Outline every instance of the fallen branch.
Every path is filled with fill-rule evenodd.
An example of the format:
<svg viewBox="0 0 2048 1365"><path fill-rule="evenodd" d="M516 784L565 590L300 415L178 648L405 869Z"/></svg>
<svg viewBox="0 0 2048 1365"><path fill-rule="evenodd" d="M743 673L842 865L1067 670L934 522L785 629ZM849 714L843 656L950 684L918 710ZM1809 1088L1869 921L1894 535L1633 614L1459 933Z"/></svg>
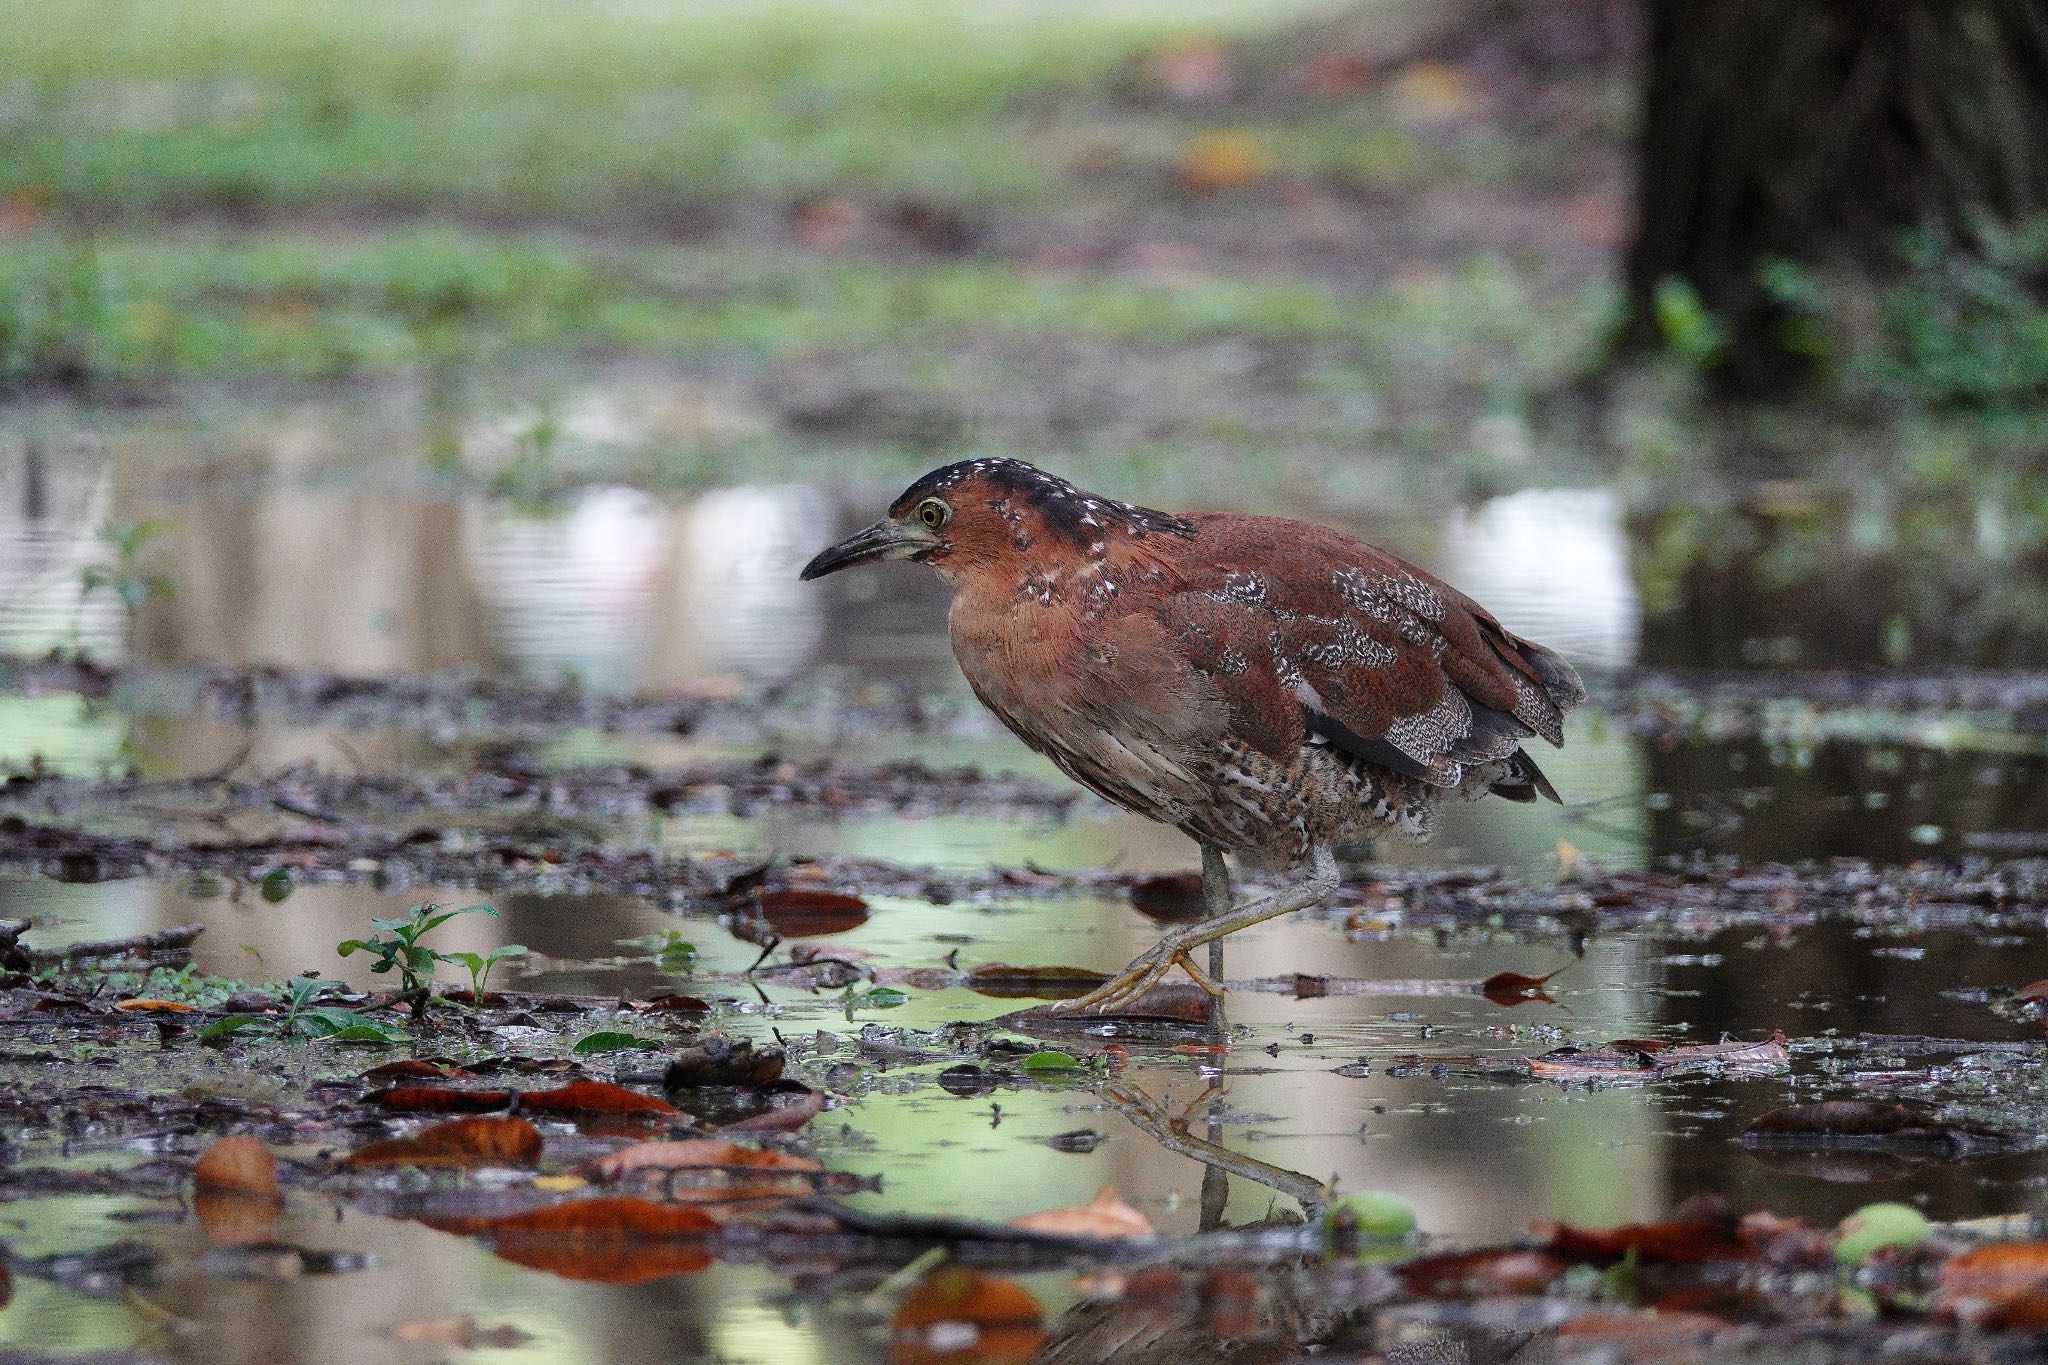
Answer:
<svg viewBox="0 0 2048 1365"><path fill-rule="evenodd" d="M145 934L71 945L61 948L26 947L27 956L37 965L66 964L82 959L116 958L187 952L206 926L196 922Z"/></svg>

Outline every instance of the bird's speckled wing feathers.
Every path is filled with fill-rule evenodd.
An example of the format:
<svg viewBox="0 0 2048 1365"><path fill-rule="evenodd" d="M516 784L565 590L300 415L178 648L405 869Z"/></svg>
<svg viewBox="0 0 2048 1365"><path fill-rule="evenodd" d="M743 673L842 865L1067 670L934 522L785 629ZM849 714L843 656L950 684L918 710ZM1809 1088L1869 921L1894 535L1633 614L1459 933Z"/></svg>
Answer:
<svg viewBox="0 0 2048 1365"><path fill-rule="evenodd" d="M1306 744L1323 743L1363 761L1445 788L1460 785L1467 765L1511 762L1494 789L1520 799L1554 792L1518 746L1533 734L1561 744L1563 714L1586 695L1576 673L1555 654L1508 632L1478 604L1411 564L1329 528L1281 519L1218 515L1195 518L1196 536L1179 574L1178 591L1162 605L1161 618L1189 665L1213 679L1231 710L1231 729L1259 751L1282 760Z"/></svg>

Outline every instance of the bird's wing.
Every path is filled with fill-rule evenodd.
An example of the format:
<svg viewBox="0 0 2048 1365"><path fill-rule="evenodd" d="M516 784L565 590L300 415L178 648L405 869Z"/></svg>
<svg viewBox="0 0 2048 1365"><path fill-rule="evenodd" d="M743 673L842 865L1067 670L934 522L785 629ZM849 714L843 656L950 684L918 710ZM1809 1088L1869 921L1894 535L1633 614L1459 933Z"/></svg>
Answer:
<svg viewBox="0 0 2048 1365"><path fill-rule="evenodd" d="M1257 746L1277 756L1303 743L1324 743L1367 762L1440 786L1459 785L1465 765L1514 759L1514 767L1496 789L1520 798L1554 794L1532 761L1518 754L1521 740L1535 735L1561 745L1563 714L1586 695L1577 674L1554 653L1508 632L1483 608L1419 568L1337 532L1296 522L1234 517L1202 519L1198 542L1204 550L1199 567L1185 574L1163 615L1189 665L1213 678L1233 709L1235 725Z"/></svg>

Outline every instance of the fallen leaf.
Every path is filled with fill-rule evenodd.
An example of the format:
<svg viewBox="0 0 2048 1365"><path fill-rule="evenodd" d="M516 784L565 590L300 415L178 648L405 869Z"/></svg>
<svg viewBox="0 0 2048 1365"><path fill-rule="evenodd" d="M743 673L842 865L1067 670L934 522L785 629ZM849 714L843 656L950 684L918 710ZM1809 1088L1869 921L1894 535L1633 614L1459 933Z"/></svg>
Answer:
<svg viewBox="0 0 2048 1365"><path fill-rule="evenodd" d="M521 1109L540 1113L664 1115L687 1121L688 1116L671 1104L612 1083L589 1081L580 1081L549 1090L520 1094L519 1101Z"/></svg>
<svg viewBox="0 0 2048 1365"><path fill-rule="evenodd" d="M2048 1241L1991 1245L1967 1251L1949 1260L1939 1271L1935 1304L1938 1311L1995 1330L2048 1330Z"/></svg>
<svg viewBox="0 0 2048 1365"><path fill-rule="evenodd" d="M1699 1347L1714 1334L1729 1329L1733 1323L1708 1314L1679 1310L1643 1312L1593 1312L1570 1320L1557 1327L1558 1336L1575 1342L1608 1346L1623 1353L1630 1361L1697 1360Z"/></svg>
<svg viewBox="0 0 2048 1365"><path fill-rule="evenodd" d="M118 1002L115 1006L117 1010L139 1012L182 1013L196 1012L196 1007L185 1003L158 999L134 998Z"/></svg>
<svg viewBox="0 0 2048 1365"><path fill-rule="evenodd" d="M615 1180L628 1173L643 1170L665 1170L715 1168L741 1168L777 1171L816 1172L822 1169L816 1160L753 1148L718 1139L686 1139L673 1141L639 1143L585 1164L584 1168L602 1180Z"/></svg>
<svg viewBox="0 0 2048 1365"><path fill-rule="evenodd" d="M1089 1205L1079 1208L1058 1208L1020 1216L1010 1220L1008 1225L1024 1230L1068 1236L1115 1238L1150 1238L1156 1232L1145 1215L1120 1199L1113 1187L1104 1186Z"/></svg>
<svg viewBox="0 0 2048 1365"><path fill-rule="evenodd" d="M467 1314L443 1319L407 1319L392 1323L388 1333L392 1340L404 1345L439 1347L466 1350L493 1348L508 1350L532 1340L530 1335L511 1325L481 1327L472 1316Z"/></svg>
<svg viewBox="0 0 2048 1365"><path fill-rule="evenodd" d="M276 1179L276 1159L261 1142L248 1134L235 1134L216 1141L199 1157L194 1169L195 1186L201 1190L275 1200L282 1198Z"/></svg>
<svg viewBox="0 0 2048 1365"><path fill-rule="evenodd" d="M847 932L865 923L870 916L867 902L856 896L808 889L782 888L757 892L750 908L778 934L786 938L817 937Z"/></svg>
<svg viewBox="0 0 2048 1365"><path fill-rule="evenodd" d="M782 1076L786 1058L782 1048L756 1048L751 1041L715 1034L674 1054L664 1074L663 1086L666 1091L712 1087L760 1088L773 1083Z"/></svg>
<svg viewBox="0 0 2048 1365"><path fill-rule="evenodd" d="M448 1113L476 1113L509 1107L516 1093L509 1090L472 1090L435 1086L397 1086L368 1095L366 1099L382 1108L397 1112Z"/></svg>
<svg viewBox="0 0 2048 1365"><path fill-rule="evenodd" d="M1045 1341L1042 1309L1030 1293L1011 1281L954 1264L932 1270L903 1295L891 1320L891 1359L901 1365L936 1365L940 1362L983 1365L1021 1365L1034 1357Z"/></svg>
<svg viewBox="0 0 2048 1365"><path fill-rule="evenodd" d="M353 1167L403 1165L433 1168L455 1168L485 1165L532 1166L538 1162L544 1146L540 1135L529 1121L515 1117L462 1118L436 1125L407 1138L371 1144L351 1154L345 1163Z"/></svg>
<svg viewBox="0 0 2048 1365"><path fill-rule="evenodd" d="M1417 1258L1395 1267L1395 1273L1412 1293L1434 1299L1482 1299L1543 1294L1569 1267L1564 1259L1548 1252L1515 1248L1498 1248Z"/></svg>
<svg viewBox="0 0 2048 1365"><path fill-rule="evenodd" d="M705 1013L711 1010L711 1005L697 996L670 994L653 997L644 1001L631 1002L630 1008L639 1012L688 1012Z"/></svg>
<svg viewBox="0 0 2048 1365"><path fill-rule="evenodd" d="M1176 40L1163 45L1148 58L1145 65L1148 76L1163 92L1183 101L1199 103L1217 102L1228 98L1235 86L1235 75L1229 54L1221 45L1210 39L1191 37Z"/></svg>
<svg viewBox="0 0 2048 1365"><path fill-rule="evenodd" d="M193 1199L194 1214L208 1239L216 1246L234 1246L255 1244L272 1240L281 1205L279 1199L242 1193L205 1190L195 1192Z"/></svg>
<svg viewBox="0 0 2048 1365"><path fill-rule="evenodd" d="M2048 978L2044 978L2023 985L2014 992L2014 998L2021 1001L2048 1001Z"/></svg>
<svg viewBox="0 0 2048 1365"><path fill-rule="evenodd" d="M1271 169L1270 159L1261 141L1250 132L1235 130L1215 130L1199 136L1182 155L1177 166L1177 178L1184 189L1197 193L1210 193L1247 186L1265 178Z"/></svg>
<svg viewBox="0 0 2048 1365"><path fill-rule="evenodd" d="M722 1126L717 1131L728 1134L750 1134L798 1131L826 1109L826 1098L823 1094L806 1089L777 1094L771 1097L770 1108Z"/></svg>
<svg viewBox="0 0 2048 1365"><path fill-rule="evenodd" d="M361 1073L359 1079L370 1082L410 1079L465 1079L473 1077L474 1073L452 1064L438 1063L416 1058L404 1058L373 1067Z"/></svg>
<svg viewBox="0 0 2048 1365"><path fill-rule="evenodd" d="M1509 1008L1532 1002L1557 1003L1541 988L1564 968L1560 968L1539 977L1532 977L1517 973L1505 971L1494 974L1480 984L1479 991L1490 1003Z"/></svg>
<svg viewBox="0 0 2048 1365"><path fill-rule="evenodd" d="M1767 1112L1749 1125L1740 1138L1746 1147L1801 1148L1836 1146L1902 1150L1949 1156L2008 1150L2025 1144L2024 1137L1965 1121L1944 1118L1933 1106L1917 1101L1838 1100L1783 1107Z"/></svg>
<svg viewBox="0 0 2048 1365"><path fill-rule="evenodd" d="M1617 1260L1632 1255L1644 1261L1686 1263L1749 1258L1751 1249L1733 1220L1680 1219L1654 1224L1627 1224L1605 1229L1586 1229L1558 1223L1538 1223L1533 1230L1549 1251L1572 1258L1594 1260Z"/></svg>
<svg viewBox="0 0 2048 1365"><path fill-rule="evenodd" d="M1448 122L1463 118L1475 109L1478 96L1471 80L1460 68L1443 62L1419 61L1401 70L1390 83L1390 94L1404 112L1419 120L1427 122Z"/></svg>
<svg viewBox="0 0 2048 1365"><path fill-rule="evenodd" d="M609 1196L579 1200L486 1220L475 1226L498 1256L516 1263L572 1279L631 1284L702 1270L712 1262L701 1242L720 1227L719 1221L695 1206L666 1204L631 1196Z"/></svg>
<svg viewBox="0 0 2048 1365"><path fill-rule="evenodd" d="M978 993L995 998L1065 999L1082 994L1109 980L1107 973L1067 966L1019 967L1001 963L989 963L971 969L966 975L964 985Z"/></svg>

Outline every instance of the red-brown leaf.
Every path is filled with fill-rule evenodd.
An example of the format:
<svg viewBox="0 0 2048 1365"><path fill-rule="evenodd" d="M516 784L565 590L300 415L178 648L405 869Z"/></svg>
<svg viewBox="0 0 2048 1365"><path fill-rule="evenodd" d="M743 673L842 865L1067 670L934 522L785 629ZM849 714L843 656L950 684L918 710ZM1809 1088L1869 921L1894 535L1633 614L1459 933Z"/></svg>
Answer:
<svg viewBox="0 0 2048 1365"><path fill-rule="evenodd" d="M1564 968L1560 968L1538 978L1507 971L1497 973L1484 980L1480 986L1480 992L1490 1003L1509 1008L1531 1002L1556 1003L1541 988Z"/></svg>
<svg viewBox="0 0 2048 1365"><path fill-rule="evenodd" d="M199 1190L273 1200L282 1198L277 1182L275 1158L259 1140L247 1134L235 1134L216 1141L199 1157L194 1169L195 1185Z"/></svg>
<svg viewBox="0 0 2048 1365"><path fill-rule="evenodd" d="M1633 1253L1644 1261L1685 1263L1747 1258L1752 1251L1732 1222L1677 1220L1658 1224L1629 1224L1607 1229L1589 1229L1554 1223L1538 1223L1534 1230L1551 1251L1573 1258L1595 1260L1617 1260Z"/></svg>
<svg viewBox="0 0 2048 1365"><path fill-rule="evenodd" d="M1107 973L1070 966L1019 967L1001 963L989 963L971 969L966 975L964 985L978 993L997 998L1065 999L1083 994L1108 980Z"/></svg>
<svg viewBox="0 0 2048 1365"><path fill-rule="evenodd" d="M2048 1241L1991 1245L1967 1251L1949 1260L1939 1272L1936 1300L1937 1310L1997 1330L2048 1330Z"/></svg>
<svg viewBox="0 0 2048 1365"><path fill-rule="evenodd" d="M405 1058L375 1066L361 1073L359 1079L368 1082L393 1081L411 1079L435 1080L468 1079L474 1077L474 1073L452 1064L443 1064L415 1058Z"/></svg>
<svg viewBox="0 0 2048 1365"><path fill-rule="evenodd" d="M687 1121L688 1116L671 1104L633 1090L607 1082L581 1081L570 1083L554 1089L522 1094L519 1098L521 1109L543 1113L625 1115L663 1115Z"/></svg>
<svg viewBox="0 0 2048 1365"><path fill-rule="evenodd" d="M1543 1294L1568 1268L1566 1260L1545 1251L1510 1248L1498 1248L1417 1258L1400 1265L1395 1271L1412 1294L1439 1299L1476 1299Z"/></svg>
<svg viewBox="0 0 2048 1365"><path fill-rule="evenodd" d="M476 1113L505 1108L512 1103L516 1092L508 1090L474 1090L435 1086L396 1086L367 1096L368 1101L390 1111L428 1113Z"/></svg>
<svg viewBox="0 0 2048 1365"><path fill-rule="evenodd" d="M778 888L759 892L753 899L753 911L784 938L815 937L847 932L865 923L870 916L867 902L856 896L799 888Z"/></svg>
<svg viewBox="0 0 2048 1365"><path fill-rule="evenodd" d="M1122 1200L1113 1187L1104 1186L1089 1204L1080 1208L1058 1208L1020 1216L1010 1220L1010 1226L1025 1230L1069 1236L1128 1239L1153 1237L1156 1231L1144 1214Z"/></svg>
<svg viewBox="0 0 2048 1365"><path fill-rule="evenodd" d="M938 1362L975 1362L979 1365L1019 1365L1031 1359L1045 1342L1042 1310L1031 1294L1012 1281L951 1264L931 1271L903 1296L891 1321L891 1359L901 1365L934 1365Z"/></svg>
<svg viewBox="0 0 2048 1365"><path fill-rule="evenodd" d="M347 1157L347 1164L354 1167L400 1165L436 1168L456 1168L489 1165L532 1166L538 1162L544 1146L540 1135L530 1122L518 1117L462 1118L436 1125L407 1138L370 1144Z"/></svg>
<svg viewBox="0 0 2048 1365"><path fill-rule="evenodd" d="M478 1228L500 1258L566 1278L632 1285L670 1276L701 1271L712 1262L701 1242L721 1226L715 1218L695 1206L666 1204L627 1195L579 1200L482 1222Z"/></svg>

